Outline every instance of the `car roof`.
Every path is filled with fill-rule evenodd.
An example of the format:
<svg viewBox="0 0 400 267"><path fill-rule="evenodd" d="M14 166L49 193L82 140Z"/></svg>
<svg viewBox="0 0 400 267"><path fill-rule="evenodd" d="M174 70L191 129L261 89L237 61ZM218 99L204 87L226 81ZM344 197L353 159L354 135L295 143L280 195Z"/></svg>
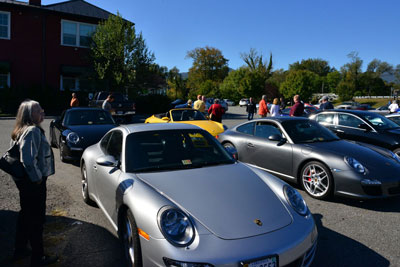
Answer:
<svg viewBox="0 0 400 267"><path fill-rule="evenodd" d="M70 108L69 108L65 111L73 111L88 110L94 110L105 111L101 108L93 107L72 107Z"/></svg>
<svg viewBox="0 0 400 267"><path fill-rule="evenodd" d="M116 128L122 128L126 129L129 133L140 132L153 131L174 130L203 130L199 127L194 125L182 123L148 123L144 124L133 124L123 125Z"/></svg>
<svg viewBox="0 0 400 267"><path fill-rule="evenodd" d="M378 113L366 111L364 110L358 110L340 109L332 109L328 110L324 110L317 113L317 114L324 113L336 112L347 113L356 115L360 116L364 116L368 115L373 114L377 115Z"/></svg>

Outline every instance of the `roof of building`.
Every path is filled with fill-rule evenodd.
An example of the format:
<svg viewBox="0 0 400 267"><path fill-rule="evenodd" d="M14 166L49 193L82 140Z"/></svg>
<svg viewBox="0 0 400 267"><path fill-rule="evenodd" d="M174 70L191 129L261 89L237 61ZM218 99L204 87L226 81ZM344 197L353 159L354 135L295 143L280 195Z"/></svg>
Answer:
<svg viewBox="0 0 400 267"><path fill-rule="evenodd" d="M36 8L58 12L62 13L82 16L100 19L104 20L108 18L112 13L98 7L87 2L83 0L71 0L53 4L47 5L35 6L37 5L29 5L29 2L18 1L14 0L0 0L0 3L4 3L23 6L28 7Z"/></svg>

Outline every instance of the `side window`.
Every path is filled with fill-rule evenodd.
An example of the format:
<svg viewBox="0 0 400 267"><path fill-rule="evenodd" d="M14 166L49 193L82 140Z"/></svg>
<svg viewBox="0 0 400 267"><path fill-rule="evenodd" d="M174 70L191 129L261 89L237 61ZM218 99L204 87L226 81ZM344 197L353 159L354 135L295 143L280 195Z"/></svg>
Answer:
<svg viewBox="0 0 400 267"><path fill-rule="evenodd" d="M363 123L360 119L359 119L352 115L348 114L339 114L339 125L344 126L352 127L357 128L359 127L357 126Z"/></svg>
<svg viewBox="0 0 400 267"><path fill-rule="evenodd" d="M256 124L255 131L255 136L267 139L269 138L269 136L277 134L281 136L283 135L276 125L272 123L260 122Z"/></svg>
<svg viewBox="0 0 400 267"><path fill-rule="evenodd" d="M110 139L109 140L108 145L106 150L106 154L113 156L115 159L119 160L121 159L122 145L122 132L118 131L113 131Z"/></svg>
<svg viewBox="0 0 400 267"><path fill-rule="evenodd" d="M101 141L100 146L103 152L103 153L108 154L107 151L107 147L112 134L114 133L112 132L108 133L106 136L105 135Z"/></svg>
<svg viewBox="0 0 400 267"><path fill-rule="evenodd" d="M318 122L322 124L334 124L334 115L333 113L329 113L327 114L321 114L317 115L316 120Z"/></svg>
<svg viewBox="0 0 400 267"><path fill-rule="evenodd" d="M253 135L254 133L254 128L255 124L254 122L252 123L248 123L237 128L237 131L245 134Z"/></svg>

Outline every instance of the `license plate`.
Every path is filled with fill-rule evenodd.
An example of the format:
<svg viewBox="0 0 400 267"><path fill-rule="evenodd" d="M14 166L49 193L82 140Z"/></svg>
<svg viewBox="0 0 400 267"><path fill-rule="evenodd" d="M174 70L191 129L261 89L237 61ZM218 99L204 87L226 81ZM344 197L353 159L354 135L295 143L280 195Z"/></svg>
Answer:
<svg viewBox="0 0 400 267"><path fill-rule="evenodd" d="M276 255L272 255L274 256L268 256L268 257L250 261L244 262L243 261L242 266L247 267L278 267L278 259Z"/></svg>

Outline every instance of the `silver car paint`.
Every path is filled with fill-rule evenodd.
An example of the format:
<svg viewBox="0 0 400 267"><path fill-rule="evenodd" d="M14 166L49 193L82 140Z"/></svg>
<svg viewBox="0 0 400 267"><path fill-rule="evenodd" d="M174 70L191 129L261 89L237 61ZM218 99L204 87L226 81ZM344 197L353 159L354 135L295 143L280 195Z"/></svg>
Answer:
<svg viewBox="0 0 400 267"><path fill-rule="evenodd" d="M185 203L192 196L181 187L183 203L177 203L173 196L169 196L147 182L156 178L144 178L142 174L123 173L124 169L116 170L112 167L105 167L95 170L93 167L97 158L101 156L102 152L98 144L86 149L82 158L87 165L89 189L91 198L95 200L118 232L118 213L125 208L129 208L135 216L137 226L149 234L150 240L140 238L144 266L164 266L162 256L182 261L201 262L207 262L217 266L238 266L239 262L278 253L280 265L284 265L300 257L315 246L317 234L315 224L311 214L304 217L295 212L287 202L283 193L284 182L265 172L249 167L245 167L242 163L238 163L239 168L235 175L242 176L248 176L250 172L258 175L261 180L265 182L276 197L276 203L285 207L285 212L289 214L294 222L278 230L248 238L232 240L225 240L214 235L206 227L190 214ZM190 216L195 226L196 236L194 242L188 247L180 248L173 246L163 237L156 220L158 211L165 206L175 206L180 208ZM153 124L149 127L140 126L127 128L119 127L125 135L135 130L139 131L183 128L181 125L159 126ZM98 173L100 169L104 174L104 179L112 179L102 184L112 187L106 190L110 200L99 196L105 189L98 185ZM210 167L198 169L200 177L207 177L210 173ZM220 216L226 228L233 227L232 222ZM209 197L208 194L198 201L198 205L202 205L202 200ZM106 176L112 169L116 176ZM211 217L219 215L211 212L212 207L209 207ZM259 184L256 177L247 182L253 181ZM183 126L190 129L197 128L194 126ZM163 179L166 173L158 173ZM133 186L122 187L125 183ZM121 163L125 162L124 156L122 156ZM187 199L183 198L185 191L187 195ZM176 184L177 189L182 185Z"/></svg>

